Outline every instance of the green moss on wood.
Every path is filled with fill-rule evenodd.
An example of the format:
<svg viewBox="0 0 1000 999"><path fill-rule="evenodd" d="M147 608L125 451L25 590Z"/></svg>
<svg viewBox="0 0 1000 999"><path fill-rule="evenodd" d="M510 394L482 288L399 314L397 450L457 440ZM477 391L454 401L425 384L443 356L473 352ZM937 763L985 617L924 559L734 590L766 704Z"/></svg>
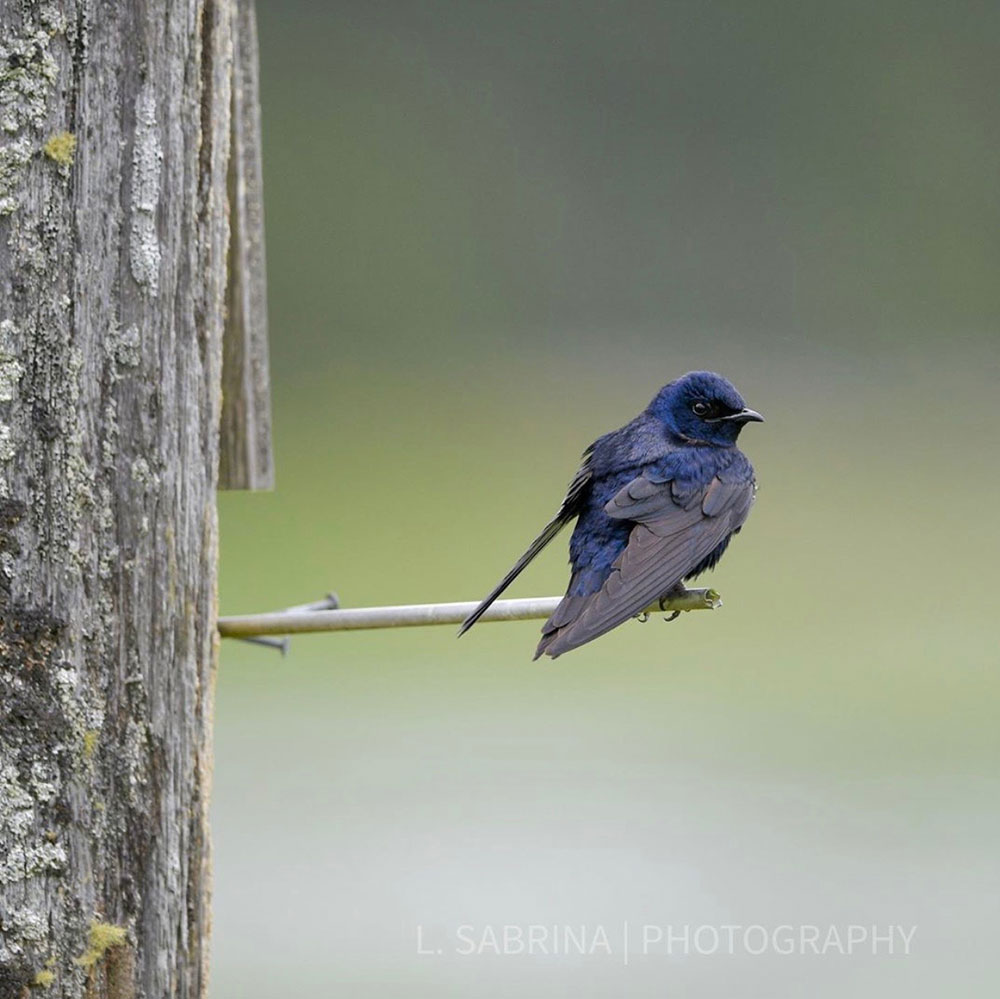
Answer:
<svg viewBox="0 0 1000 999"><path fill-rule="evenodd" d="M69 167L73 162L75 154L76 138L72 133L64 131L55 134L48 139L43 148L45 155L54 162L63 167Z"/></svg>
<svg viewBox="0 0 1000 999"><path fill-rule="evenodd" d="M125 928L112 924L93 921L90 925L88 937L88 948L83 954L75 959L76 964L84 968L92 968L110 949L124 945L127 939L127 932Z"/></svg>

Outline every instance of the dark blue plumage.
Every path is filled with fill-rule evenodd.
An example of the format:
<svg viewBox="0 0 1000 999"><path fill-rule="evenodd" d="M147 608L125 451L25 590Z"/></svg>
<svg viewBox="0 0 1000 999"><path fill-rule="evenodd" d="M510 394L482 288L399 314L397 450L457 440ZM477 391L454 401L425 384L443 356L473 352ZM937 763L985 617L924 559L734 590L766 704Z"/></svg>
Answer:
<svg viewBox="0 0 1000 999"><path fill-rule="evenodd" d="M718 562L732 537L745 522L756 488L752 466L735 445L740 431L747 422L762 421L727 380L712 372L692 372L662 388L644 411L627 425L598 439L588 449L558 513L499 584L464 622L459 634L464 633L554 535L574 517L578 519L569 545L572 573L566 596L544 626L536 655L547 654L553 658L610 630Z"/></svg>

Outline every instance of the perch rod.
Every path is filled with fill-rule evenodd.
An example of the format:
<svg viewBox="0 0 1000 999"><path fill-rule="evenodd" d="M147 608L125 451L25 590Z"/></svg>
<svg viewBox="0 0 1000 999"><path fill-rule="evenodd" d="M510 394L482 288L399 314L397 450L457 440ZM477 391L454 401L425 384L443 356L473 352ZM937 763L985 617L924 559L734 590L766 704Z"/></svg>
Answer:
<svg viewBox="0 0 1000 999"><path fill-rule="evenodd" d="M459 624L478 606L478 601L338 609L330 609L330 602L268 613L223 617L218 620L218 630L222 637L246 638L316 632ZM499 621L545 619L554 611L561 597L536 598L497 600L482 616L481 621ZM719 593L711 589L692 589L664 600L662 608L656 602L643 612L649 614L695 610L712 610L722 605Z"/></svg>

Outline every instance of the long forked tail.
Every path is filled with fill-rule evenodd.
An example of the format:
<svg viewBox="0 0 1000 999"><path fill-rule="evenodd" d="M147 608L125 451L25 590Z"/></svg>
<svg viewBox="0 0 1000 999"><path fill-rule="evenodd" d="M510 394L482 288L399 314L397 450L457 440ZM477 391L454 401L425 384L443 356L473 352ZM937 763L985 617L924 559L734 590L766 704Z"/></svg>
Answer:
<svg viewBox="0 0 1000 999"><path fill-rule="evenodd" d="M510 570L490 593L463 622L458 633L459 637L472 627L529 563L559 532L566 524L569 518L560 516L550 521L538 536Z"/></svg>

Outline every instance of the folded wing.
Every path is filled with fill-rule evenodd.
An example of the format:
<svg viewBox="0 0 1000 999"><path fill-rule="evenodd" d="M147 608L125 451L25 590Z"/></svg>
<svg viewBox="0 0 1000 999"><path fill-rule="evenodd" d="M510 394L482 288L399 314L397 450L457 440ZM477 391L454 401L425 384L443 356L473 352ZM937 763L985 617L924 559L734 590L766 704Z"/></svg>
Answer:
<svg viewBox="0 0 1000 999"><path fill-rule="evenodd" d="M742 525L752 504L755 487L750 466L717 474L706 486L671 481L658 482L646 472L630 482L611 499L604 508L609 517L636 522L626 547L614 564L600 591L583 599L567 596L545 625L536 656L547 654L554 658L599 636L638 614L683 581Z"/></svg>

